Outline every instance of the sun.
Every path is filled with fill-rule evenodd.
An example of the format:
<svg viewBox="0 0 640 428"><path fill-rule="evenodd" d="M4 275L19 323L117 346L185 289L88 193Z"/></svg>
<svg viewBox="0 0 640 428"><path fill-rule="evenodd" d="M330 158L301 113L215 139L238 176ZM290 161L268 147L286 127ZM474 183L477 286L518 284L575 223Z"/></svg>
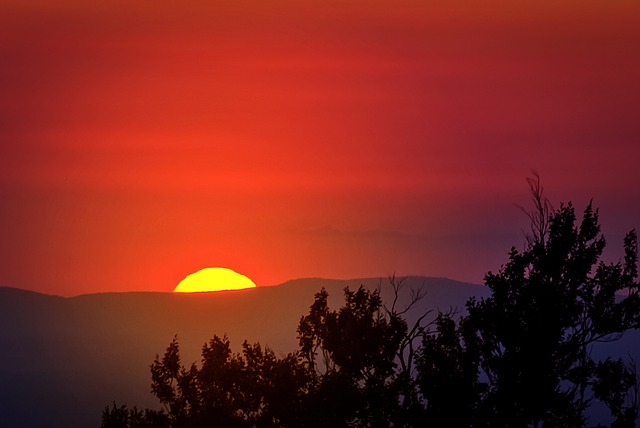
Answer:
<svg viewBox="0 0 640 428"><path fill-rule="evenodd" d="M223 291L228 290L237 290L257 287L251 279L228 268L214 267L202 269L189 275L180 282L174 290L174 292L188 293L201 292Z"/></svg>

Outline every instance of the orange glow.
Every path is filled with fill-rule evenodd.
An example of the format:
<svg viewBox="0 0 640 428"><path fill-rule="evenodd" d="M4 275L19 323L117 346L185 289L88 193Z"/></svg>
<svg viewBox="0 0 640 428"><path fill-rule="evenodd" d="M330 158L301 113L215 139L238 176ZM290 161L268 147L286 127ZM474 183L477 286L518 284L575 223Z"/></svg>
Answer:
<svg viewBox="0 0 640 428"><path fill-rule="evenodd" d="M254 282L249 278L230 269L224 268L205 268L189 275L179 283L174 292L190 293L197 292L205 292L231 290L237 290L257 287Z"/></svg>

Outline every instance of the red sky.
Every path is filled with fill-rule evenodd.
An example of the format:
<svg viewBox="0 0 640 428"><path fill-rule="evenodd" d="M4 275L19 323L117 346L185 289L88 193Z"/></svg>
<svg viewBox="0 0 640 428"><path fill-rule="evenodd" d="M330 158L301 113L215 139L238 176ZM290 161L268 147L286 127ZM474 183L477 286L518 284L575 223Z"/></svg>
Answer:
<svg viewBox="0 0 640 428"><path fill-rule="evenodd" d="M512 244L521 247L527 220L513 203L527 204L526 176L536 168L553 202L572 200L580 210L593 196L615 259L625 231L640 225L640 4L636 1L267 1L0 1L0 284L65 295L102 291L171 290L186 275L205 266L228 266L252 278L259 285L273 285L292 278L314 276L344 278L398 274L425 274L481 283L485 271L498 269Z"/></svg>

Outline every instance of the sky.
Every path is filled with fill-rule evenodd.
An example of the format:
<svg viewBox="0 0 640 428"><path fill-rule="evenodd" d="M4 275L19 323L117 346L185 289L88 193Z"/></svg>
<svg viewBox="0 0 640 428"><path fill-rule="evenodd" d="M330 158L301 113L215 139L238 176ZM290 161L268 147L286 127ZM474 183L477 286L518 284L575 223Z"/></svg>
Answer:
<svg viewBox="0 0 640 428"><path fill-rule="evenodd" d="M228 267L248 276L260 287L300 277L351 278L396 275L430 275L481 283L485 273L505 264L510 246L522 247L528 218L515 206L529 204L526 177L536 170L553 204L572 200L580 212L592 197L600 212L611 261L620 256L623 233L640 225L640 3L636 1L440 1L432 0L256 1L34 1L0 0L0 284L64 296L107 291L171 291L186 275L208 266Z"/></svg>

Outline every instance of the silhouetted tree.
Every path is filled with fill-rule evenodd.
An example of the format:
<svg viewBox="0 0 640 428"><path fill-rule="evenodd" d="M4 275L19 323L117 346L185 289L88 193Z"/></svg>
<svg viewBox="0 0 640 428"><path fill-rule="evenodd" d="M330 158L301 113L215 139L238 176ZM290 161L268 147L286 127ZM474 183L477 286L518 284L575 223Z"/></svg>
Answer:
<svg viewBox="0 0 640 428"><path fill-rule="evenodd" d="M536 210L531 216L532 232L523 251L511 249L508 263L496 273L489 272L484 279L492 295L480 301L472 300L468 303L468 315L462 318L460 330L474 333L464 335L465 352L457 352L458 357L471 350L476 351L488 391L481 395L480 412L477 416L484 426L499 427L553 426L578 427L585 426L585 411L594 399L609 406L615 426L633 427L637 413L636 403L624 401L635 385L635 371L620 360L597 361L590 352L597 343L618 340L627 329L638 327L640 319L640 289L637 279L637 239L635 231L629 232L624 241L625 256L622 262L614 264L599 262L605 243L598 221L598 212L589 203L579 225L571 202L552 212L536 177L530 183Z"/></svg>
<svg viewBox="0 0 640 428"><path fill-rule="evenodd" d="M178 341L175 337L162 357L157 356L151 366L152 390L164 408L159 412L142 413L124 406L104 409L102 427L130 427L151 417L170 427L199 427L208 426L237 427L388 427L412 426L403 406L405 395L417 396L407 386L400 374L403 370L397 362L407 344L409 336L406 322L396 310L383 308L379 292L360 287L357 291L344 290L345 305L337 310L330 310L327 304L328 293L324 289L317 293L309 314L301 319L298 330L300 350L278 358L272 350L259 344L244 343L240 354L233 354L228 338L215 336L203 347L200 365L184 366L180 361ZM423 316L413 326L412 331L419 331ZM398 293L401 287L394 285L394 292Z"/></svg>
<svg viewBox="0 0 640 428"><path fill-rule="evenodd" d="M203 347L200 368L194 364L187 369L180 364L177 341L172 342L161 360L157 358L151 368L153 381L152 390L164 406L173 426L207 426L213 424L227 427L264 426L268 427L283 426L295 426L301 417L297 410L301 408L302 390L309 383L309 373L295 352L278 359L271 349L245 342L242 346L242 354L233 354L227 337L215 337Z"/></svg>
<svg viewBox="0 0 640 428"><path fill-rule="evenodd" d="M304 360L313 373L313 381L311 386L309 410L314 413L319 426L336 426L378 427L403 426L410 423L405 412L411 410L405 396L415 397L412 380L402 375L411 356L403 349L413 342L411 333L419 330L424 317L420 317L410 332L406 320L395 309L395 305L388 309L383 307L379 291L370 291L361 286L357 291L344 290L345 305L336 311L331 311L327 304L328 294L324 289L318 293L308 315L302 318L298 327L300 350ZM400 288L393 277L391 281L397 298ZM422 296L414 295L414 302Z"/></svg>
<svg viewBox="0 0 640 428"><path fill-rule="evenodd" d="M146 409L144 411L138 410L135 406L129 410L126 405L118 406L114 403L112 408L107 406L103 411L101 427L106 428L167 428L171 426L168 416L161 411L159 412L154 410Z"/></svg>

